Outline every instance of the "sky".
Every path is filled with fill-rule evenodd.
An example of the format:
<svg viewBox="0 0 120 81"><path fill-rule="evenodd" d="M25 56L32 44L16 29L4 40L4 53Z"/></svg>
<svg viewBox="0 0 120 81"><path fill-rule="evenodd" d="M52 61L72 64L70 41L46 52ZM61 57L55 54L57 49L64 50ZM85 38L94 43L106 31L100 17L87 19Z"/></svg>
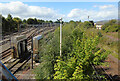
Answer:
<svg viewBox="0 0 120 81"><path fill-rule="evenodd" d="M30 18L35 18L47 20L52 20L54 21L62 17L64 21L68 21L73 20L77 21L81 20L84 21L88 20L88 16L89 16L89 20L98 21L104 20L117 19L118 17L118 2L35 2L37 1L33 2L27 2L15 1L16 0L9 2L0 2L0 13L5 17L7 17L8 14L10 14L14 17L20 17L22 19L26 19L32 17Z"/></svg>

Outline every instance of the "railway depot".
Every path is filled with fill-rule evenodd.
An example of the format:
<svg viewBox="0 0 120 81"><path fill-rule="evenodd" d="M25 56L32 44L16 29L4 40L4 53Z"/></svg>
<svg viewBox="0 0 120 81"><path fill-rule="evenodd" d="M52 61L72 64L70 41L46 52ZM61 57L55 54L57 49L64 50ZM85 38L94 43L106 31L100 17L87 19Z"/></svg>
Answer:
<svg viewBox="0 0 120 81"><path fill-rule="evenodd" d="M67 81L71 80L76 81L120 81L120 72L119 68L120 66L119 47L118 42L120 41L118 37L120 26L120 21L117 14L120 10L118 6L120 5L118 2L113 2L115 3L105 1L105 2L76 2L50 2L52 3L46 2L26 2L18 1L6 2L5 0L2 2L0 2L0 11L3 11L0 14L0 32L2 36L0 40L0 53L1 57L0 66L1 81L13 81L30 80L41 81L48 80L52 81L57 80L63 80Z"/></svg>
<svg viewBox="0 0 120 81"><path fill-rule="evenodd" d="M32 55L31 51L33 51L34 60L37 58L36 55L38 51L38 41L41 40L43 34L45 37L49 32L53 32L57 26L53 25L53 27L51 26L52 27L47 26L43 28L42 27L37 25L37 28L36 25L29 25L32 26L33 30L33 31L28 32L24 34L22 31L23 34L21 36L20 34L15 36L12 36L10 40L10 42L6 42L5 44L1 45L3 49L2 51L4 51L0 54L2 54L1 60L3 65L6 65L4 66L9 69L5 69L6 71L9 70L8 74L9 74L9 73L13 75L9 75L5 76L7 75L4 73L3 74L4 79L10 78L10 76L18 75L19 73L19 71L25 64L29 63L30 65L29 67L31 68L32 67L31 64L32 64L31 60L33 60L31 57L31 53ZM34 61L34 65L35 65L35 61ZM33 50L34 48L36 50ZM31 49L32 47L33 49ZM17 73L18 71L18 74Z"/></svg>

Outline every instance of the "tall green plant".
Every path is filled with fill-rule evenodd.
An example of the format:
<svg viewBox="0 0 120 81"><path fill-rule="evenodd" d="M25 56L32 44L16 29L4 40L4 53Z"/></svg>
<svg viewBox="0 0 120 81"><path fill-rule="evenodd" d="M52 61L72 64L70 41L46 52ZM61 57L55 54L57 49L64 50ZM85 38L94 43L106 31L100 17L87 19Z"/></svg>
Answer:
<svg viewBox="0 0 120 81"><path fill-rule="evenodd" d="M103 60L106 58L107 54L106 52L102 52L100 49L96 50L96 47L98 43L98 37L90 38L86 38L84 34L83 33L83 37L82 38L78 37L77 40L74 40L73 47L73 49L71 53L70 54L70 58L65 61L63 60L65 59L59 58L58 59L56 65L54 67L55 72L54 77L54 79L90 79L90 75L94 73L93 72L91 64L98 65L102 62L100 61ZM76 34L74 37L75 39Z"/></svg>

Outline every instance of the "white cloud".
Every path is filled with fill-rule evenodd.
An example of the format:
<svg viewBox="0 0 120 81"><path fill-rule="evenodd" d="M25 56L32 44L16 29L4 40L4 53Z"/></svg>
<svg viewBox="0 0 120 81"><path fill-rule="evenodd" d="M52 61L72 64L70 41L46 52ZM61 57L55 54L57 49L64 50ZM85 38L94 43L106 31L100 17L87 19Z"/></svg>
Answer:
<svg viewBox="0 0 120 81"><path fill-rule="evenodd" d="M58 11L51 8L36 6L30 6L19 1L15 1L17 2L4 3L0 3L0 11L2 14L2 15L6 17L9 13L13 15L12 16L16 17L16 16L21 18L24 19L22 18L27 18L31 17L34 18L34 17L47 20L55 20L61 17L66 21L73 20L83 20L83 21L87 20L88 16L90 16L90 19L93 20L103 20L115 18L119 18L117 17L118 15L118 9L113 5L95 5L92 7L96 9L93 10L81 9L76 8L71 10L70 13L69 13L66 15L58 13Z"/></svg>
<svg viewBox="0 0 120 81"><path fill-rule="evenodd" d="M4 3L0 3L0 12L4 15L2 16L7 16L9 13L13 15L13 16L17 16L23 18L35 17L45 19L49 19L47 20L52 19L50 20L55 20L60 17L63 16L61 17L65 16L61 14L57 14L59 13L55 10L50 8L37 6L30 6L21 2L17 1L16 2Z"/></svg>
<svg viewBox="0 0 120 81"><path fill-rule="evenodd" d="M80 9L72 9L68 15L66 16L70 19L77 20L89 20L87 19L88 17L89 16L90 16L90 20L96 20L94 21L99 20L104 20L117 18L116 19L118 18L118 9L113 5L106 5L100 6L94 5L93 7L97 8L98 6L98 10L93 9L95 10Z"/></svg>

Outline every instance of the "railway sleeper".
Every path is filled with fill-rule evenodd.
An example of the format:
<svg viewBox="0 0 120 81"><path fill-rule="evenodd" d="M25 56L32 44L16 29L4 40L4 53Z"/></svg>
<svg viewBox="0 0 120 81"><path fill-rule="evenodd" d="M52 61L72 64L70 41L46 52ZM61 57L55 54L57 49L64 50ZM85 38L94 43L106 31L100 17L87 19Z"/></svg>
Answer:
<svg viewBox="0 0 120 81"><path fill-rule="evenodd" d="M30 59L31 56L28 57L28 58L21 63L19 63L10 70L10 71L14 74L21 69L23 65L27 63Z"/></svg>

